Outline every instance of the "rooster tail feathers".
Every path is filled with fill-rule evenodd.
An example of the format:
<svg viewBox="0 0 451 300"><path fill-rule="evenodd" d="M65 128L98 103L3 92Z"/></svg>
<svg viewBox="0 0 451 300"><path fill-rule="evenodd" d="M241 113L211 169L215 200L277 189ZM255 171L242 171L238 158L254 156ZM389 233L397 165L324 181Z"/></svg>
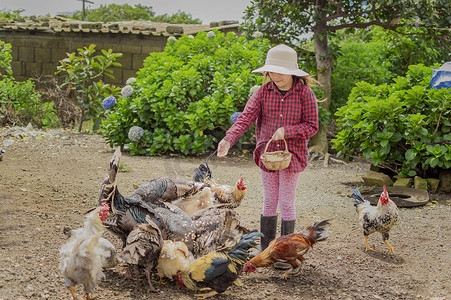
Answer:
<svg viewBox="0 0 451 300"><path fill-rule="evenodd" d="M248 250L257 246L255 240L264 235L256 230L252 232L248 233L241 236L234 241L225 243L225 246L220 250L229 252L229 256L240 259L247 260L248 254Z"/></svg>
<svg viewBox="0 0 451 300"><path fill-rule="evenodd" d="M352 193L352 198L354 198L355 199L354 206L358 206L357 205L364 202L365 200L361 194L358 188L358 187L355 189L351 189L351 190L353 194Z"/></svg>
<svg viewBox="0 0 451 300"><path fill-rule="evenodd" d="M211 170L208 165L208 162L211 157L215 154L216 154L217 150L214 151L214 152L207 157L205 164L206 165L202 164L197 168L195 170L194 181L199 182L204 182L207 180L211 180L212 178L212 174Z"/></svg>
<svg viewBox="0 0 451 300"><path fill-rule="evenodd" d="M329 230L325 227L330 224L331 219L327 219L320 222L316 222L313 224L309 226L304 230L303 234L311 241L312 245L317 242L326 240L329 235Z"/></svg>

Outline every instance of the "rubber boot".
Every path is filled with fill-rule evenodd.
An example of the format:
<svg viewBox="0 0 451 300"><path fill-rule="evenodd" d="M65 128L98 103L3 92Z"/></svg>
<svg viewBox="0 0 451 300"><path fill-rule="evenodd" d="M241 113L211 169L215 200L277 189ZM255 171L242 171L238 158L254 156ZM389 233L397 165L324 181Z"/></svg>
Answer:
<svg viewBox="0 0 451 300"><path fill-rule="evenodd" d="M269 243L274 239L275 239L277 228L277 216L263 216L262 214L260 224L260 232L264 235L261 239L260 246L254 251L250 253L249 258L253 258L259 254L268 247Z"/></svg>
<svg viewBox="0 0 451 300"><path fill-rule="evenodd" d="M295 220L286 221L282 220L281 229L281 236L293 233L294 232L295 224ZM290 264L281 262L277 262L273 265L275 269L284 270L290 269L292 267Z"/></svg>

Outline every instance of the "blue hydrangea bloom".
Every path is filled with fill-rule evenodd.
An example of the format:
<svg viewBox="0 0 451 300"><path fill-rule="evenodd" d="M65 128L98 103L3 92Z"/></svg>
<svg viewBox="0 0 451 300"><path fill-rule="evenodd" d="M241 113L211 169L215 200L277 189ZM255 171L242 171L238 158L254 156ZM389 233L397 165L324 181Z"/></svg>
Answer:
<svg viewBox="0 0 451 300"><path fill-rule="evenodd" d="M144 129L138 126L134 126L129 129L128 136L131 141L138 141L144 134Z"/></svg>
<svg viewBox="0 0 451 300"><path fill-rule="evenodd" d="M106 98L105 98L102 103L102 105L105 109L109 109L113 107L116 102L117 102L115 97L114 96L110 96Z"/></svg>
<svg viewBox="0 0 451 300"><path fill-rule="evenodd" d="M133 92L133 87L129 85L126 85L126 86L122 88L121 93L121 95L125 98L127 98L131 96Z"/></svg>
<svg viewBox="0 0 451 300"><path fill-rule="evenodd" d="M213 31L209 31L208 33L207 31L207 37L209 38L216 37L215 33Z"/></svg>
<svg viewBox="0 0 451 300"><path fill-rule="evenodd" d="M233 123L235 123L238 118L241 114L241 112L236 112L232 114L230 118L230 121Z"/></svg>

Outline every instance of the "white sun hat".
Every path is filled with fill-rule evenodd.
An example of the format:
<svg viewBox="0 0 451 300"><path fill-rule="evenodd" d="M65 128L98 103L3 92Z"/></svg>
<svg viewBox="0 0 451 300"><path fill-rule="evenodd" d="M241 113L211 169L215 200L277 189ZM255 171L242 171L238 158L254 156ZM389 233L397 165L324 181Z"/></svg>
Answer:
<svg viewBox="0 0 451 300"><path fill-rule="evenodd" d="M287 75L306 76L310 74L298 68L297 54L295 50L288 46L283 44L279 45L269 49L264 66L252 71L253 73L257 73L270 72L283 74Z"/></svg>

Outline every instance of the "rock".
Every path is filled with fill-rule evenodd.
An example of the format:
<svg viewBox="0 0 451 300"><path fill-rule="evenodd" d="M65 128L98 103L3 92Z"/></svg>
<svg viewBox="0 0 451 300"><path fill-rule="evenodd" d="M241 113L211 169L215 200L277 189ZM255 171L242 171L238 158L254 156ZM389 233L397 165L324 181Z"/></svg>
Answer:
<svg viewBox="0 0 451 300"><path fill-rule="evenodd" d="M440 182L439 191L447 193L451 193L451 171L446 170L440 172L439 177Z"/></svg>
<svg viewBox="0 0 451 300"><path fill-rule="evenodd" d="M183 34L184 32L184 30L182 26L176 25L170 25L166 27L166 31L170 34Z"/></svg>
<svg viewBox="0 0 451 300"><path fill-rule="evenodd" d="M415 176L414 179L414 188L418 189L425 190L427 191L428 187L428 184L426 180L418 176Z"/></svg>
<svg viewBox="0 0 451 300"><path fill-rule="evenodd" d="M428 183L430 187L432 193L436 193L438 189L440 182L440 180L435 178L427 178L426 180Z"/></svg>
<svg viewBox="0 0 451 300"><path fill-rule="evenodd" d="M373 171L369 171L362 176L363 181L364 179L365 185L372 186L392 186L393 182L389 176L385 174Z"/></svg>
<svg viewBox="0 0 451 300"><path fill-rule="evenodd" d="M404 178L400 177L394 182L393 186L402 187L411 187L412 185L412 178Z"/></svg>

